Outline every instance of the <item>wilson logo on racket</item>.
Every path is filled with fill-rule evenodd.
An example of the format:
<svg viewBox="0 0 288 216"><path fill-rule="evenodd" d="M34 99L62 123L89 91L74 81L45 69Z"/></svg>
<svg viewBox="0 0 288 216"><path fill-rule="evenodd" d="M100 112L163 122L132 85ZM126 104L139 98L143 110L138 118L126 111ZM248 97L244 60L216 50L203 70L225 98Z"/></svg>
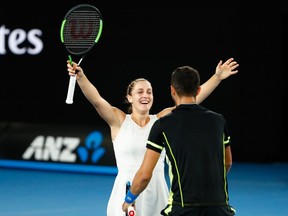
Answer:
<svg viewBox="0 0 288 216"><path fill-rule="evenodd" d="M81 21L75 20L71 20L70 23L71 27L69 28L71 29L70 32L71 38L76 39L86 39L95 35L92 35L94 27L93 23L87 22L89 23L84 22L83 20Z"/></svg>

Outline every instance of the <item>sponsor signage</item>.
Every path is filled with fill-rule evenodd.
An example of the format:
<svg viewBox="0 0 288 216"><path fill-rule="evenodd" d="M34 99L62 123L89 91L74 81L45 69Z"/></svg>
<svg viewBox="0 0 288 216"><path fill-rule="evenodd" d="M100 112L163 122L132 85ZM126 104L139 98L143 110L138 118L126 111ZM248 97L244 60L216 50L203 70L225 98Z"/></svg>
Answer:
<svg viewBox="0 0 288 216"><path fill-rule="evenodd" d="M102 126L95 127L84 125L86 126L56 125L9 122L1 122L0 145L0 166L5 167L39 169L47 170L64 171L85 172L92 173L117 174L117 170L115 160L112 143L110 137L110 133L109 128Z"/></svg>
<svg viewBox="0 0 288 216"><path fill-rule="evenodd" d="M43 42L41 38L41 37L43 33L41 29L33 28L35 29L30 29L27 31L21 28L14 29L10 29L3 24L1 25L0 26L0 55L4 55L8 52L10 51L12 53L16 55L22 55L26 54L31 55L36 55L43 51Z"/></svg>

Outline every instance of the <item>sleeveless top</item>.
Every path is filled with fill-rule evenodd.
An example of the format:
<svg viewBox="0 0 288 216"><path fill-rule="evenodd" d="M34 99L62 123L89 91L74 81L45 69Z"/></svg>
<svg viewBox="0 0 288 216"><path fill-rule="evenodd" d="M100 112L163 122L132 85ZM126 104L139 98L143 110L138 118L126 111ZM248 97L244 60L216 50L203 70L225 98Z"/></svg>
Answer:
<svg viewBox="0 0 288 216"><path fill-rule="evenodd" d="M113 145L118 171L109 200L107 208L107 216L125 216L125 214L122 210L122 204L123 204L126 192L126 182L130 180L131 184L134 176L140 167L146 151L146 145L150 130L155 121L158 119L156 115L149 115L150 120L146 126L141 127L132 120L131 115L127 115L116 138L113 141ZM165 177L164 167L165 157L165 152L163 149L158 162L154 169L152 177L146 189L140 194L135 203L136 211L137 216L160 216L160 212L167 205L168 199L168 189Z"/></svg>

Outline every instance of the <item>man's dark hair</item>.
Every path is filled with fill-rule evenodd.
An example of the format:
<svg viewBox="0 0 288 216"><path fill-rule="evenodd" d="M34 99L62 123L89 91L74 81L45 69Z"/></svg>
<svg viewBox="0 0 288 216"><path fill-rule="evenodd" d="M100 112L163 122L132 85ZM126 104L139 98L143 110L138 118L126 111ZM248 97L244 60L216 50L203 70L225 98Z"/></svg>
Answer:
<svg viewBox="0 0 288 216"><path fill-rule="evenodd" d="M200 85L200 76L197 70L189 66L183 66L176 68L173 72L171 76L171 84L175 89L178 95L181 96L191 96L195 97L197 94L198 89Z"/></svg>

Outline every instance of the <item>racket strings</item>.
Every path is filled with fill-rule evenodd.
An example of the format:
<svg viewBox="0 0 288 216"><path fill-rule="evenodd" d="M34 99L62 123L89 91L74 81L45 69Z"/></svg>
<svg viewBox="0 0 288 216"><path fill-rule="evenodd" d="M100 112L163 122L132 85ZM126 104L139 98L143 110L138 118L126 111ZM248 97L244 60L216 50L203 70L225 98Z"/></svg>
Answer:
<svg viewBox="0 0 288 216"><path fill-rule="evenodd" d="M64 43L68 51L76 55L80 55L87 52L93 47L97 39L98 35L101 30L101 23L102 21L100 16L97 11L86 10L82 9L84 10L72 11L66 19L66 23L64 29L63 28Z"/></svg>

